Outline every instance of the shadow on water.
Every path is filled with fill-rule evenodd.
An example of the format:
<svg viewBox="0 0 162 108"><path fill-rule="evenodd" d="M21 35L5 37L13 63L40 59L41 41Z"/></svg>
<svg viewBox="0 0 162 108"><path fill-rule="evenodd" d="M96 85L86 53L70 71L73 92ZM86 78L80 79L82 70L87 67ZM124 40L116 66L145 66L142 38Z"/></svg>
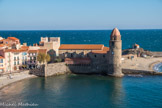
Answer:
<svg viewBox="0 0 162 108"><path fill-rule="evenodd" d="M39 104L39 107L44 107L48 108L53 107L75 107L79 108L84 107L84 108L95 107L111 107L115 108L120 106L122 103L122 107L124 105L123 102L125 94L122 85L122 78L115 78L106 76L92 75L77 75L74 74L70 75L66 75L56 76L45 78L36 78L24 80L10 85L0 90L0 101L3 102L31 102Z"/></svg>

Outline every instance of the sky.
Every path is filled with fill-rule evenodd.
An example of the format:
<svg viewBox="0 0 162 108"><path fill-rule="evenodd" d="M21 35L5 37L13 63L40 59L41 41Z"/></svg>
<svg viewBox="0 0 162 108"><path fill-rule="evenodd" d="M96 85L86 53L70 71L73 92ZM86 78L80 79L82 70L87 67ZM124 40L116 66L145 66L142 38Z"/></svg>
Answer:
<svg viewBox="0 0 162 108"><path fill-rule="evenodd" d="M104 30L111 29L115 27L122 29L162 29L162 0L0 0L0 30Z"/></svg>

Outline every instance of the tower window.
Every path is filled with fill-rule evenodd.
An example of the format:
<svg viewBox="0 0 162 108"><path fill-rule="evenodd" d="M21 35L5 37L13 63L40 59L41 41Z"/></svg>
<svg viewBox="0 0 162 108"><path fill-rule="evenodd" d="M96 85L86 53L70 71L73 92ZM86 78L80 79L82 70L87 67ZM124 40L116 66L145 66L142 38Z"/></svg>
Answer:
<svg viewBox="0 0 162 108"><path fill-rule="evenodd" d="M94 55L95 59L97 56L98 55Z"/></svg>
<svg viewBox="0 0 162 108"><path fill-rule="evenodd" d="M114 42L112 42L112 46L114 46Z"/></svg>

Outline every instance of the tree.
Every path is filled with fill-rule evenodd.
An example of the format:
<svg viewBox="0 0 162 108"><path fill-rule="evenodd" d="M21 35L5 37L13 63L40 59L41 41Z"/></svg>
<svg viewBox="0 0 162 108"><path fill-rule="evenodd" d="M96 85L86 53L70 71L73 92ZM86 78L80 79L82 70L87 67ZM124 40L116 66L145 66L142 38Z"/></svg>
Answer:
<svg viewBox="0 0 162 108"><path fill-rule="evenodd" d="M41 65L42 61L44 65L45 62L49 62L51 58L50 58L49 54L42 53L38 53L37 60Z"/></svg>
<svg viewBox="0 0 162 108"><path fill-rule="evenodd" d="M51 59L50 55L48 53L46 56L46 62L49 62Z"/></svg>
<svg viewBox="0 0 162 108"><path fill-rule="evenodd" d="M43 62L42 55L41 53L38 53L37 57L37 61L41 64Z"/></svg>

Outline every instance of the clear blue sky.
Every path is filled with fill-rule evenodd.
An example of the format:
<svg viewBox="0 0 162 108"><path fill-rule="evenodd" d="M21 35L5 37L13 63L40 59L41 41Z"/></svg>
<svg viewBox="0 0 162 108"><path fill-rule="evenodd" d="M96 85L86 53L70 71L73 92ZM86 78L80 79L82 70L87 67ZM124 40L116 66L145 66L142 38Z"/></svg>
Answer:
<svg viewBox="0 0 162 108"><path fill-rule="evenodd" d="M84 29L82 30L101 29L111 29L117 27L120 29L162 29L162 0L0 0L0 30L77 30Z"/></svg>

